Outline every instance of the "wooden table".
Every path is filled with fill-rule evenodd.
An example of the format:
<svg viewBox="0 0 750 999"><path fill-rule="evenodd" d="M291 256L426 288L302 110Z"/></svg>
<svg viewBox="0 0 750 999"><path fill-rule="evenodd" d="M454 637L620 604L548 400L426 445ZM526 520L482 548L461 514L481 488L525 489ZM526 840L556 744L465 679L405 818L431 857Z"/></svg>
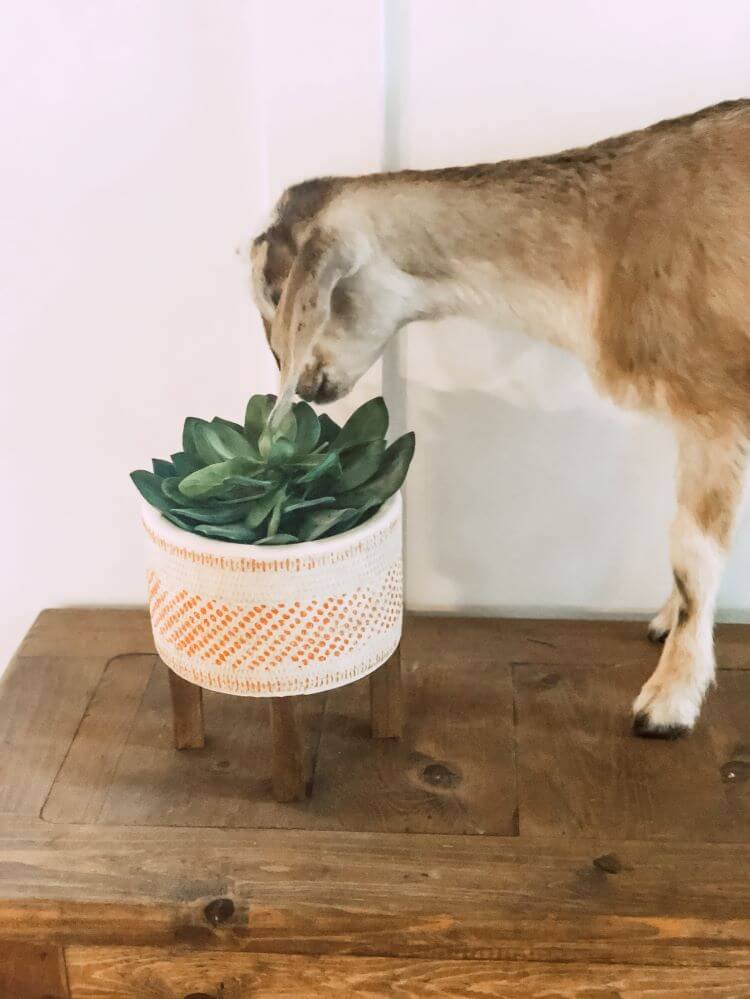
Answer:
<svg viewBox="0 0 750 999"><path fill-rule="evenodd" d="M37 620L4 679L0 701L0 991L1 999L239 999L246 996L402 996L748 997L750 990L750 628L730 625L719 630L720 680L692 737L671 744L633 739L627 721L628 705L658 657L639 623L409 618L402 647L408 707L404 740L371 740L367 682L304 700L315 791L308 800L281 805L272 798L267 705L248 699L204 694L208 741L204 749L177 753L172 744L167 672L155 655L143 611L46 610Z"/></svg>

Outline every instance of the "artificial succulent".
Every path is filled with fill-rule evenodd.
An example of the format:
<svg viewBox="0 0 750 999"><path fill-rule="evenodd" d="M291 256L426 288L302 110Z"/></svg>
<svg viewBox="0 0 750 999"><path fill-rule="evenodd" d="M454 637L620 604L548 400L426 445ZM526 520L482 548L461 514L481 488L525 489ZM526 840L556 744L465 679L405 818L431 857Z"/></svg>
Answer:
<svg viewBox="0 0 750 999"><path fill-rule="evenodd" d="M247 404L244 426L216 417L211 422L189 416L184 423L182 449L169 460L153 459L153 471L137 470L130 476L144 498L176 526L196 534L234 542L263 545L282 545L328 537L345 531L370 518L404 481L415 447L414 433L406 433L387 447L388 410L382 397L372 399L357 409L341 428L327 414L318 414L305 402L296 402L282 418L270 417L277 398L273 395L254 395Z"/></svg>

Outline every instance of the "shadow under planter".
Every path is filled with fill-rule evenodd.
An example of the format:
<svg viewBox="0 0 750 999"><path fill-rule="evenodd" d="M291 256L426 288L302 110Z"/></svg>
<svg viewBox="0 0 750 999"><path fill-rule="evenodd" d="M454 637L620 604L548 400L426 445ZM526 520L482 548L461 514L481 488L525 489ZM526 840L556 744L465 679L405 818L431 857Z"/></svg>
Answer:
<svg viewBox="0 0 750 999"><path fill-rule="evenodd" d="M275 799L280 802L301 801L308 795L311 784L311 776L301 723L299 706L303 695L269 698L272 740L272 785ZM400 738L403 726L403 705L400 646L379 669L369 675L371 732L375 738ZM173 720L174 742L177 750L202 749L205 745L202 688L185 680L168 668Z"/></svg>

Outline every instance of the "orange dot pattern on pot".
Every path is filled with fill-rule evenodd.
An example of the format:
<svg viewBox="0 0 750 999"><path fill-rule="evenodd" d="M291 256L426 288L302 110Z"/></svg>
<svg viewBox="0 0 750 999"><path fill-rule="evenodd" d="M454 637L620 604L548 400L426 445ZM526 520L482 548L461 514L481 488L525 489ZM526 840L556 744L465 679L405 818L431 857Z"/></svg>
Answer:
<svg viewBox="0 0 750 999"><path fill-rule="evenodd" d="M271 671L283 664L292 663L297 670L317 669L322 664L333 664L341 656L352 653L374 635L385 634L397 625L402 611L402 571L400 561L385 573L378 588L358 588L349 593L318 597L308 601L244 606L206 599L183 588L171 593L153 571L149 573L149 598L153 629L163 641L198 663L224 670Z"/></svg>

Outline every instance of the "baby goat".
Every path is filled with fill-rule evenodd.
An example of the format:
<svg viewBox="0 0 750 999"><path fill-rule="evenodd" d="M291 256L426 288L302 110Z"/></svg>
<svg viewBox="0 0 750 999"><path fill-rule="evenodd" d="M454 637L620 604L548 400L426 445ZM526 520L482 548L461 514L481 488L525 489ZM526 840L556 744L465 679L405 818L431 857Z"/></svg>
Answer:
<svg viewBox="0 0 750 999"><path fill-rule="evenodd" d="M741 496L750 423L750 100L730 102L583 148L549 156L468 167L313 180L291 188L280 198L272 224L254 241L252 253L254 294L282 374L282 394L325 403L344 395L379 356L392 335L409 321L459 315L522 329L574 352L600 390L618 403L669 418L678 440L677 512L671 533L672 593L649 627L651 638L666 641L658 666L633 703L635 732L643 736L674 737L692 728L714 674L713 619L720 577Z"/></svg>

